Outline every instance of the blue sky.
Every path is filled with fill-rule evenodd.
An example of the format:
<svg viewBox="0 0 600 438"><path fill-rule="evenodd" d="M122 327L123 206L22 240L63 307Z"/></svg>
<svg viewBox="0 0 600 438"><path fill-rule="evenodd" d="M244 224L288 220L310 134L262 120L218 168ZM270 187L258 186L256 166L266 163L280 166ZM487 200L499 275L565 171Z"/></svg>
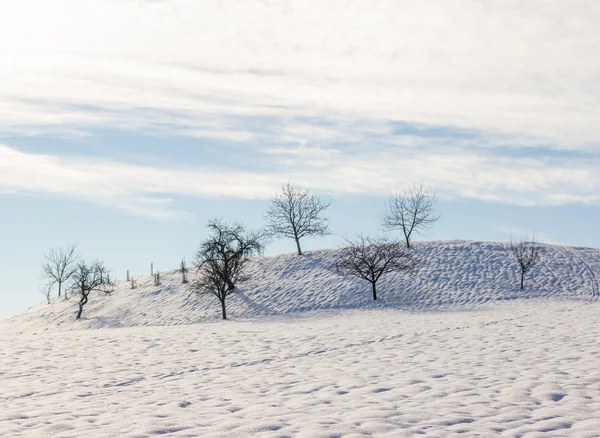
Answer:
<svg viewBox="0 0 600 438"><path fill-rule="evenodd" d="M600 247L597 225L600 209L600 64L599 5L583 0L543 2L421 1L210 1L24 0L0 7L0 267L0 318L44 300L39 293L41 257L50 247L76 242L84 257L104 259L118 277L148 272L150 260L160 269L173 269L184 255L189 261L205 232L206 220L218 216L260 227L270 196L288 179L332 200L331 221L337 235L305 243L307 249L339 246L342 235L379 232L378 216L388 192L421 182L438 196L443 219L425 239L505 240L528 232L549 243ZM293 242L275 241L267 252L293 252Z"/></svg>

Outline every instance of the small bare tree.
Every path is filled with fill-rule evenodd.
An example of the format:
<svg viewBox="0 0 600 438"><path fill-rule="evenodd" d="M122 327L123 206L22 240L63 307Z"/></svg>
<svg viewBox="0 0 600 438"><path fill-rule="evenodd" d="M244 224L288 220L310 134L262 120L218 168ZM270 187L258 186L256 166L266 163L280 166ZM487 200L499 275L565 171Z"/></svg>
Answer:
<svg viewBox="0 0 600 438"><path fill-rule="evenodd" d="M49 282L40 287L40 293L44 295L49 305L51 302L51 295L53 286L53 282Z"/></svg>
<svg viewBox="0 0 600 438"><path fill-rule="evenodd" d="M79 308L76 319L80 319L85 305L88 303L90 294L94 291L109 292L113 286L109 271L102 262L96 261L89 264L81 260L77 265L75 271L72 276L71 291L73 294L79 297Z"/></svg>
<svg viewBox="0 0 600 438"><path fill-rule="evenodd" d="M394 272L411 271L415 265L413 257L405 246L399 242L395 241L390 241L385 238L379 238L375 239L361 235L354 240L346 240L346 247L341 250L337 257L336 266L338 273L345 275L349 275L366 280L371 284L372 288L373 300L377 300L377 283L382 276L387 273Z"/></svg>
<svg viewBox="0 0 600 438"><path fill-rule="evenodd" d="M323 236L331 234L328 223L328 219L324 215L325 210L329 207L331 203L323 200L306 190L288 182L282 186L282 190L273 197L265 218L268 222L266 226L266 232L270 237L290 238L295 239L298 255L302 255L300 239L309 236Z"/></svg>
<svg viewBox="0 0 600 438"><path fill-rule="evenodd" d="M524 290L524 280L525 276L537 263L539 259L540 244L536 241L534 236L531 240L526 237L515 241L511 238L510 246L513 255L518 262L520 273L520 289Z"/></svg>
<svg viewBox="0 0 600 438"><path fill-rule="evenodd" d="M209 235L201 244L195 256L195 263L198 273L198 279L190 283L191 290L198 293L210 293L217 297L221 304L223 319L227 319L226 310L226 299L235 289L237 284L249 278L244 268L250 256L262 254L264 247L262 234L255 232L249 232L239 223L228 224L220 219L210 220L208 225Z"/></svg>
<svg viewBox="0 0 600 438"><path fill-rule="evenodd" d="M385 208L381 215L382 224L385 231L397 230L402 230L405 239L406 247L410 248L413 233L422 234L431 228L441 217L435 210L436 198L435 194L431 195L424 189L422 183L418 186L412 185L405 192L401 193L396 192L390 194Z"/></svg>
<svg viewBox="0 0 600 438"><path fill-rule="evenodd" d="M71 277L74 274L79 257L76 251L76 245L75 244L65 247L59 247L51 248L48 253L44 253L44 259L42 263L42 268L44 276L51 281L58 284L58 295L60 298L62 291L62 287ZM67 299L67 294L65 290L65 299Z"/></svg>
<svg viewBox="0 0 600 438"><path fill-rule="evenodd" d="M156 286L161 285L161 280L160 271L157 271L154 275L154 285Z"/></svg>

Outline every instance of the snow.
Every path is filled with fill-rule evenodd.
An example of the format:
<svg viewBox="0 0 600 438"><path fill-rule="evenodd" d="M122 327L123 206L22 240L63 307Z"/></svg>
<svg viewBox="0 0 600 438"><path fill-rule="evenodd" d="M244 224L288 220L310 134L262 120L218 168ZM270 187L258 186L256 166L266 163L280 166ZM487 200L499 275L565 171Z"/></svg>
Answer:
<svg viewBox="0 0 600 438"><path fill-rule="evenodd" d="M112 437L195 436L327 437L390 436L559 436L600 437L600 323L597 317L600 304L589 298L599 289L595 275L600 269L600 249L543 246L540 264L528 275L525 292L518 291L517 271L504 243L456 242L426 242L415 247L422 262L416 276L391 275L381 281L378 302L371 302L368 284L356 279L339 277L332 268L336 250L311 251L304 256L284 255L254 260L251 266L254 276L228 303L229 321L219 321L219 305L215 297L190 295L177 272L162 273L163 285L154 287L149 276L138 278L138 289L131 290L123 280L109 296L95 295L84 311L85 320L74 322L75 301L58 300L40 305L0 323L0 436Z"/></svg>

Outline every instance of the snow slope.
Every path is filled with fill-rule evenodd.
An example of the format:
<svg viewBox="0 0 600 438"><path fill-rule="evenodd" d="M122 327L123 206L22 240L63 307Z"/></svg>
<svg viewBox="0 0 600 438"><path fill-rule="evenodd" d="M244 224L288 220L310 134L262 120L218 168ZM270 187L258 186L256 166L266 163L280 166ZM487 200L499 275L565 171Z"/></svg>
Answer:
<svg viewBox="0 0 600 438"><path fill-rule="evenodd" d="M600 303L589 299L597 289L595 274L600 271L599 250L544 246L540 265L531 273L526 293L518 292L515 268L503 243L434 242L418 245L422 264L416 277L390 276L381 282L381 300L373 304L368 285L353 279L340 279L331 268L335 251L314 251L303 257L285 255L254 260L252 269L256 275L230 301L230 321L219 321L219 304L211 297L188 296L177 273L165 274L162 287L154 287L149 276L138 279L139 288L132 290L123 282L109 295L95 297L86 310L86 320L74 322L75 302L61 300L37 306L0 324L0 437L266 437L396 437L413 436L600 437L600 317Z"/></svg>
<svg viewBox="0 0 600 438"><path fill-rule="evenodd" d="M337 250L323 250L308 252L302 257L291 254L256 259L248 266L252 279L242 285L237 293L227 299L228 316L233 319L280 315L296 312L342 309L394 308L412 310L435 309L447 306L470 306L493 301L510 300L518 298L574 298L589 299L599 291L595 272L600 273L600 249L543 246L539 263L528 276L525 291L518 290L518 275L517 266L506 243L454 241L419 243L414 247L419 260L419 266L415 275L390 274L382 278L379 284L378 302L372 302L368 283L352 277L342 277L336 273L334 263ZM45 328L57 326L94 328L189 324L218 319L220 315L220 307L216 298L210 295L193 295L181 282L181 275L176 271L162 272L162 285L155 287L150 275L136 277L137 288L132 290L126 281L120 281L110 295L95 294L85 308L83 320L74 325L74 317L77 306L75 300L55 300L50 305L42 304L0 324L3 330L15 329L22 330Z"/></svg>

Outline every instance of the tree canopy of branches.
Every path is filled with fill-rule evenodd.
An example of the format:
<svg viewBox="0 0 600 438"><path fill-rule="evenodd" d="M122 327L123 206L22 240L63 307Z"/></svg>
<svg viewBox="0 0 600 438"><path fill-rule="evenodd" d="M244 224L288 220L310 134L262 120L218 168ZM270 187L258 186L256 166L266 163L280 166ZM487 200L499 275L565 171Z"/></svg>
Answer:
<svg viewBox="0 0 600 438"><path fill-rule="evenodd" d="M88 302L91 292L95 291L108 292L113 285L109 271L102 262L95 261L88 264L84 261L80 261L76 266L74 273L72 275L71 292L79 298L79 309L76 318L80 320L84 307Z"/></svg>
<svg viewBox="0 0 600 438"><path fill-rule="evenodd" d="M192 290L198 293L211 293L220 300L223 319L227 319L226 308L226 299L235 289L237 284L249 279L244 269L249 257L262 254L264 249L263 236L258 232L246 231L243 225L238 223L229 224L219 219L213 219L208 222L209 235L200 245L199 249L195 255L194 263L197 269L198 275L197 279L189 283Z"/></svg>
<svg viewBox="0 0 600 438"><path fill-rule="evenodd" d="M309 236L323 236L331 234L328 223L328 219L324 215L325 211L330 205L330 201L324 201L309 191L288 182L282 186L281 191L271 198L271 203L266 215L267 222L266 230L268 235L272 237L288 238L295 239L298 255L303 255L299 239Z"/></svg>
<svg viewBox="0 0 600 438"><path fill-rule="evenodd" d="M526 237L515 241L511 238L510 246L513 255L518 263L520 271L520 289L524 290L524 280L525 276L537 263L539 259L540 244L535 239L535 237L530 240Z"/></svg>
<svg viewBox="0 0 600 438"><path fill-rule="evenodd" d="M414 259L407 248L402 243L395 241L390 241L385 238L379 238L375 239L368 237L360 236L354 240L346 240L346 247L341 250L337 257L336 266L338 273L345 275L350 275L368 281L372 287L373 300L377 300L377 283L384 274L392 272L412 271L415 264Z"/></svg>
<svg viewBox="0 0 600 438"><path fill-rule="evenodd" d="M62 291L62 287L71 277L75 271L79 257L77 253L75 244L65 247L59 247L51 248L49 252L44 254L44 259L42 263L42 268L44 276L51 281L58 284L58 296L61 296ZM67 298L67 294L65 290L65 299Z"/></svg>
<svg viewBox="0 0 600 438"><path fill-rule="evenodd" d="M413 233L422 234L431 228L441 217L436 211L435 206L436 202L436 198L435 194L431 195L425 190L422 184L418 186L412 185L402 193L396 192L389 195L387 203L381 217L383 227L385 231L398 230L402 230L405 239L406 247L410 247Z"/></svg>

